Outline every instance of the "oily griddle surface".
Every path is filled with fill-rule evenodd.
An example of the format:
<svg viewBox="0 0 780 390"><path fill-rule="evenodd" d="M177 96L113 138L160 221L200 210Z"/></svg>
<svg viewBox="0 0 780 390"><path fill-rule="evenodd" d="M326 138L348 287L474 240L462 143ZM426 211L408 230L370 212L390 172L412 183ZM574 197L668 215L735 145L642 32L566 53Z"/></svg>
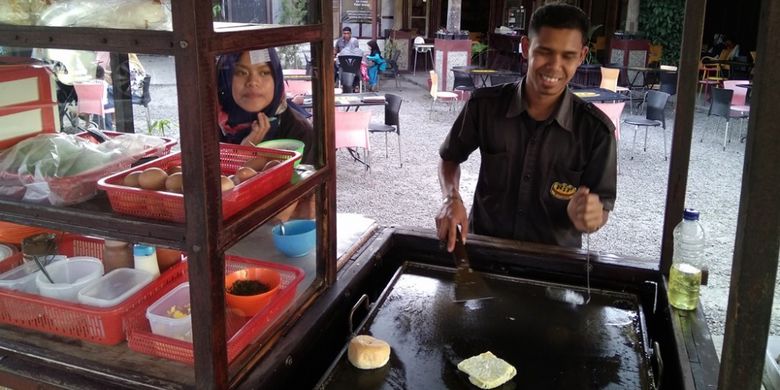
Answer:
<svg viewBox="0 0 780 390"><path fill-rule="evenodd" d="M593 290L590 302L583 306L549 298L561 295L562 286L545 284L526 280L485 275L494 299L453 303L453 270L412 263L408 263L358 333L372 335L388 342L392 349L390 363L376 370L360 370L349 364L345 349L318 387L333 389L476 389L456 367L459 362L471 356L490 351L517 368L517 376L497 389L650 389L652 383L645 352L637 300L633 295Z"/></svg>

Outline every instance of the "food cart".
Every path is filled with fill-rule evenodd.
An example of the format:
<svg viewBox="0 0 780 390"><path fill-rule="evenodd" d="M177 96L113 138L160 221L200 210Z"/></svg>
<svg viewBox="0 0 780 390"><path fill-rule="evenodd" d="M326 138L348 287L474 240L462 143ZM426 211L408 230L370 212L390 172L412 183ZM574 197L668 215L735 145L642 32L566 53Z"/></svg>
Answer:
<svg viewBox="0 0 780 390"><path fill-rule="evenodd" d="M467 247L475 269L483 272L496 298L488 302L453 305L448 294L452 287L453 261L430 231L400 227L371 230L341 257L337 256L333 81L330 2L311 1L306 18L299 26L253 25L213 27L211 2L172 1L172 29L150 30L88 27L0 26L0 45L175 55L178 95L183 175L187 183L184 224L115 214L103 196L69 207L46 206L0 198L0 219L87 235L160 245L187 252L187 269L173 277L189 279L192 291L192 365L136 352L124 344L106 345L6 324L0 325L0 383L11 387L120 388L326 388L395 386L399 388L470 388L467 380L453 367L459 360L492 347L517 360L519 385L598 388L611 385L648 389L757 388L760 382L777 263L778 211L772 195L778 190L777 152L779 136L770 121L777 73L764 71L778 62L778 42L770 39L780 26L780 4L763 0L758 52L763 53L758 61L747 143L745 171L724 350L720 369L702 311L679 312L667 304L665 278L671 262L671 229L681 217L685 195L704 0L688 1L666 211L662 261L657 265L630 258L474 236ZM238 50L309 42L313 57L314 124L321 147L316 172L267 196L224 221L219 187L219 160L215 113L215 56ZM231 318L226 311L224 281L226 266L237 261L224 253L247 236L262 230L258 228L291 202L313 194L317 202L317 246L303 287L263 333L254 334L238 353L231 352ZM344 364L343 349L354 332L370 332L387 338L394 346L394 355L386 369L359 373ZM589 306L549 300L549 295L565 290L583 294L589 267L593 290ZM549 366L553 363L569 369L562 374ZM131 106L118 104L120 117Z"/></svg>

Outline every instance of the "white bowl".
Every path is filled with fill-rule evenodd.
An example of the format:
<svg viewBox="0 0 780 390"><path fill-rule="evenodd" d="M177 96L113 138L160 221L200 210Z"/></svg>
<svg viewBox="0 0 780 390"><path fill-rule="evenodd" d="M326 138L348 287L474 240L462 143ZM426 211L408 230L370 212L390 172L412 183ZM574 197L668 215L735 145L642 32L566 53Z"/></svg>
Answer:
<svg viewBox="0 0 780 390"><path fill-rule="evenodd" d="M85 256L72 257L65 261L56 262L45 267L46 270L51 277L54 283L50 283L43 272L39 272L36 277L36 284L41 296L73 302L77 302L77 296L79 291L90 283L103 275L104 268L102 262L97 258Z"/></svg>

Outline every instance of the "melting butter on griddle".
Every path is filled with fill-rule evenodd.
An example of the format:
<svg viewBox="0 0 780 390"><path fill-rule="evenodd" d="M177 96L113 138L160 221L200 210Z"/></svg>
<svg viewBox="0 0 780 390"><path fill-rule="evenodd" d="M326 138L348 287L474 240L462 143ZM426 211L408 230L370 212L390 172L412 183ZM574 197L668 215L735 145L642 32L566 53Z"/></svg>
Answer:
<svg viewBox="0 0 780 390"><path fill-rule="evenodd" d="M512 379L517 373L515 367L488 351L479 355L471 357L459 363L457 367L460 370L469 375L469 381L476 386L483 389L492 389L501 385Z"/></svg>

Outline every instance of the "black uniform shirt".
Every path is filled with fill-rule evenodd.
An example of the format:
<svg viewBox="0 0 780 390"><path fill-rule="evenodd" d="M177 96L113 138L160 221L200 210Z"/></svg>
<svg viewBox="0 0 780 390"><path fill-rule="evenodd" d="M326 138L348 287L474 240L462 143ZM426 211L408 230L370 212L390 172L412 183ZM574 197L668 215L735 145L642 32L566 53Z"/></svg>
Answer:
<svg viewBox="0 0 780 390"><path fill-rule="evenodd" d="M591 193L598 194L606 210L613 210L616 193L616 144L613 134L614 126L608 117L591 104L585 102L567 90L563 95L556 111L545 121L537 122L527 114L527 105L522 96L524 79L516 83L478 89L461 112L440 149L440 155L443 160L461 163L478 147L481 154L481 166L470 217L470 231L478 234L571 247L581 247L581 233L575 229L566 212L568 201L581 184L590 188Z"/></svg>

